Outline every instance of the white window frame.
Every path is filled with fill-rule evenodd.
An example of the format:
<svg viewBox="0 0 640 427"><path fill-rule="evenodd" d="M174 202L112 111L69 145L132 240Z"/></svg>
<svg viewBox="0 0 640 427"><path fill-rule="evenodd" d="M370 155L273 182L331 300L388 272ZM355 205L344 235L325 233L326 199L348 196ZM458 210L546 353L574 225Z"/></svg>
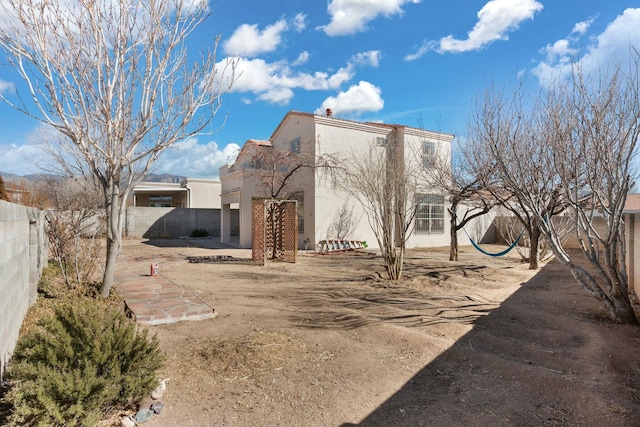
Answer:
<svg viewBox="0 0 640 427"><path fill-rule="evenodd" d="M438 146L436 142L432 141L422 141L422 165L424 169L428 169L433 167L436 163L438 152Z"/></svg>
<svg viewBox="0 0 640 427"><path fill-rule="evenodd" d="M444 195L438 194L416 194L416 208L414 232L417 234L444 234L445 210L445 206Z"/></svg>

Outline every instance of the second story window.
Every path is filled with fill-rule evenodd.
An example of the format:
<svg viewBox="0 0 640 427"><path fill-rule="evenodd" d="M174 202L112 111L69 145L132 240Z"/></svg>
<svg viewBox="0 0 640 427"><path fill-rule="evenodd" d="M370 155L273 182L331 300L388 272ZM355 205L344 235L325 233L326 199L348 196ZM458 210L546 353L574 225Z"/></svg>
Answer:
<svg viewBox="0 0 640 427"><path fill-rule="evenodd" d="M437 158L437 146L435 142L429 141L422 141L422 164L425 169L431 168L435 166Z"/></svg>
<svg viewBox="0 0 640 427"><path fill-rule="evenodd" d="M290 144L290 151L295 154L299 154L300 153L301 143L301 139L302 138L298 137L294 139L293 139Z"/></svg>

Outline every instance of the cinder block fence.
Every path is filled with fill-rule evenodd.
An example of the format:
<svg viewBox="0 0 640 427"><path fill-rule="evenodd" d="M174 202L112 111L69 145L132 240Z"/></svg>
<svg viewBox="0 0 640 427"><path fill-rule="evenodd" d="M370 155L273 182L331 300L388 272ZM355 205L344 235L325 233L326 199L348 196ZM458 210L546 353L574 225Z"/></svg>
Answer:
<svg viewBox="0 0 640 427"><path fill-rule="evenodd" d="M47 260L48 243L45 232L45 212L0 200L0 378L4 377L5 366L15 347L23 320L29 306L34 303L37 295L37 285Z"/></svg>

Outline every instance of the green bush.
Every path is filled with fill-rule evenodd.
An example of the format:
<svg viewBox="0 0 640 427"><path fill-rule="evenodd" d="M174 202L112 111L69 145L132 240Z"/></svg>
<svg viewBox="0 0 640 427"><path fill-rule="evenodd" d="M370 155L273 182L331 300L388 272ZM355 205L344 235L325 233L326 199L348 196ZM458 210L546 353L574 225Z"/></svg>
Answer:
<svg viewBox="0 0 640 427"><path fill-rule="evenodd" d="M9 379L12 386L5 399L14 409L9 421L14 425L39 426L84 426L95 425L100 419L114 411L130 408L147 396L157 386L157 373L165 361L156 336L149 337L146 330L138 330L133 322L125 316L123 312L95 301L76 301L56 308L53 316L40 320L40 327L27 333L19 340L9 366Z"/></svg>
<svg viewBox="0 0 640 427"><path fill-rule="evenodd" d="M209 237L210 235L206 229L200 228L199 229L195 229L191 231L190 237Z"/></svg>

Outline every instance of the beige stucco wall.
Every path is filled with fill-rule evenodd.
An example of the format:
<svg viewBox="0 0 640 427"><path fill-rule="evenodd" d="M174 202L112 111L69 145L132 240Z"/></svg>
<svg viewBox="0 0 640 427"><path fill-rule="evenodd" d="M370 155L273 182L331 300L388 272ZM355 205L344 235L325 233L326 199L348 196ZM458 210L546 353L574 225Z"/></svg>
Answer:
<svg viewBox="0 0 640 427"><path fill-rule="evenodd" d="M189 208L196 208L219 209L221 206L221 201L220 197L221 191L221 180L211 179L187 178L185 185L189 190Z"/></svg>

